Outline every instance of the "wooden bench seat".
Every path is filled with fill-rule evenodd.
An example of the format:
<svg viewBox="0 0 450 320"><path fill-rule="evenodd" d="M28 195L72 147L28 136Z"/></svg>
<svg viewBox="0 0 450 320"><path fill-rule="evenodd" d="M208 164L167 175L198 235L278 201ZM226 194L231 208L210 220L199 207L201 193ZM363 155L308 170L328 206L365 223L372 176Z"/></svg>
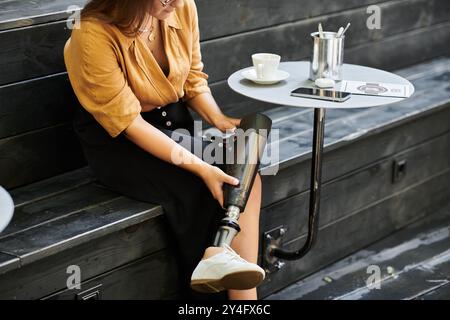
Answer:
<svg viewBox="0 0 450 320"><path fill-rule="evenodd" d="M133 200L110 191L98 184L92 176L88 167L86 167L11 191L16 206L14 218L8 227L0 236L0 251L7 254L11 259L2 256L0 264L1 298L33 299L40 298L64 288L67 277L67 267L71 265L80 266L82 279L89 279L131 263L130 268L134 270L136 261L161 250L167 245L161 206ZM153 277L147 277L140 282L148 286L135 297L159 298L173 293L164 291L164 281L169 281L173 285L165 287L174 288L175 277L168 277L174 272L167 263L171 261L171 257L164 260L151 260L150 268L160 269L166 277L159 272ZM138 290L129 290L134 293Z"/></svg>

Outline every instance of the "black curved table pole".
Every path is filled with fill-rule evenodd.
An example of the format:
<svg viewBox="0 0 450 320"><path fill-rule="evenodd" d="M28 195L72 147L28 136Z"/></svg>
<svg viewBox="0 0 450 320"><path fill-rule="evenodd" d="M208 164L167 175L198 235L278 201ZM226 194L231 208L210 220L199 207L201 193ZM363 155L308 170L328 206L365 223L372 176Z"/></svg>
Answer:
<svg viewBox="0 0 450 320"><path fill-rule="evenodd" d="M313 135L312 154L311 169L310 192L309 210L308 233L305 244L297 250L293 251L287 251L278 247L274 247L270 248L269 254L274 257L286 260L296 260L301 258L308 253L315 243L317 237L319 222L320 200L322 165L322 160L324 137L325 113L326 109L322 108L314 108L314 124Z"/></svg>

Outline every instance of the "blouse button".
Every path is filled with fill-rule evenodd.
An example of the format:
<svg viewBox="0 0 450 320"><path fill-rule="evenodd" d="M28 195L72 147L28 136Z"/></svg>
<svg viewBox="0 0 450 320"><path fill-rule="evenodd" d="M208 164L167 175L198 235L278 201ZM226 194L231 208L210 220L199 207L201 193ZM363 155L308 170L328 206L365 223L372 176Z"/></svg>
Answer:
<svg viewBox="0 0 450 320"><path fill-rule="evenodd" d="M167 126L171 126L171 121L167 121L166 124Z"/></svg>
<svg viewBox="0 0 450 320"><path fill-rule="evenodd" d="M163 118L164 117L167 115L166 111L163 111L162 114Z"/></svg>

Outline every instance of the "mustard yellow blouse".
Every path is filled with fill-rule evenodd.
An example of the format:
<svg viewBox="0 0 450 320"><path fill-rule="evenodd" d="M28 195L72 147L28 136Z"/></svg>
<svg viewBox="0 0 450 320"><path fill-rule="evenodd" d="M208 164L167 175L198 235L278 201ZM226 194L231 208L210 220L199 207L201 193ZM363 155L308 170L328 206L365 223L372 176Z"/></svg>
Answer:
<svg viewBox="0 0 450 320"><path fill-rule="evenodd" d="M64 48L64 59L71 84L80 103L99 123L111 137L116 137L129 125L142 110L141 104L165 105L180 100L187 101L202 93L211 92L207 82L208 76L203 70L200 48L197 10L194 0L184 0L184 7L178 7L162 24L162 33L164 45L170 68L167 78L147 46L139 36L135 37L126 36L117 27L92 19L81 21L80 28L74 29Z"/></svg>

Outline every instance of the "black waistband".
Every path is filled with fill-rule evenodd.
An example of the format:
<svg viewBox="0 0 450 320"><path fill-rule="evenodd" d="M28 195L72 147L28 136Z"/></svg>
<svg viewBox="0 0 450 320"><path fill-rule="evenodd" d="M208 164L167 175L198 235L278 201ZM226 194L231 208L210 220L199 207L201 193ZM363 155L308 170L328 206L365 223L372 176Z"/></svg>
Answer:
<svg viewBox="0 0 450 320"><path fill-rule="evenodd" d="M153 125L161 127L170 130L174 130L180 128L184 128L189 130L193 129L193 119L185 103L180 100L178 102L172 103L155 109L151 111L146 112L142 112L141 115L144 119Z"/></svg>

